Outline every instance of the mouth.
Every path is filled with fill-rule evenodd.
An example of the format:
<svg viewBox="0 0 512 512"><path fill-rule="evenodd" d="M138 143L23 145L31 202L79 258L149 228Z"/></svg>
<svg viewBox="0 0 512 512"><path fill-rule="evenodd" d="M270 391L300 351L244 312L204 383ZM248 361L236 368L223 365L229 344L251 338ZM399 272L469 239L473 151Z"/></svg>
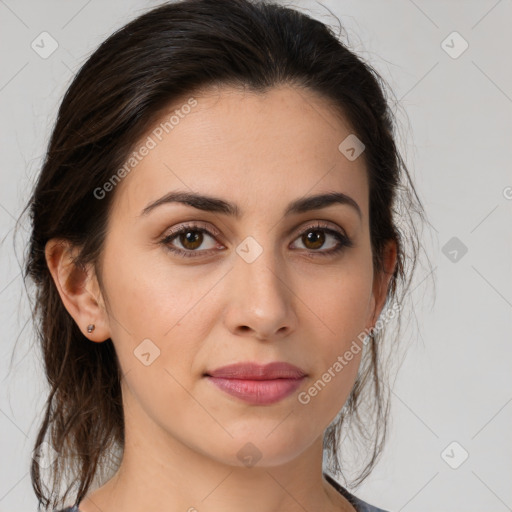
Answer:
<svg viewBox="0 0 512 512"><path fill-rule="evenodd" d="M284 362L274 362L266 365L260 365L256 363L238 363L222 367L212 371L205 372L203 376L220 390L245 402L254 405L269 405L280 401L291 395L303 382L308 375L297 366Z"/></svg>

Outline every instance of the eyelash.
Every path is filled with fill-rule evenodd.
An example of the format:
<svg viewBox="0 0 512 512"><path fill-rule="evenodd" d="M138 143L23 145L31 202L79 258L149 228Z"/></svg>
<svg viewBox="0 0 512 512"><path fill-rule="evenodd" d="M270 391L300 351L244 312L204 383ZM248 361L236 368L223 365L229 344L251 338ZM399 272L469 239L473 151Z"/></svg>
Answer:
<svg viewBox="0 0 512 512"><path fill-rule="evenodd" d="M201 257L194 253L208 253L209 250L197 251L199 250L183 250L170 245L171 242L180 235L191 231L205 233L214 238L220 234L193 223L183 225L178 229L167 235L160 241L169 251L181 257ZM354 247L352 240L342 233L327 226L321 223L317 223L309 226L299 233L298 238L311 231L321 231L331 235L337 239L338 243L337 247L328 251L312 250L307 251L310 255L323 257L332 256L339 253L346 248Z"/></svg>

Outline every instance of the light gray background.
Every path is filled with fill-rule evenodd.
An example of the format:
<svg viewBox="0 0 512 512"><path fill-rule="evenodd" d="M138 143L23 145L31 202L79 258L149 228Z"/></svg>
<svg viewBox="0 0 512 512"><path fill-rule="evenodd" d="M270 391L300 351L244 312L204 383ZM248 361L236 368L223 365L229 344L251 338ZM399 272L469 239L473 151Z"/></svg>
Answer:
<svg viewBox="0 0 512 512"><path fill-rule="evenodd" d="M349 34L352 49L371 62L392 86L405 114L398 117L403 125L401 145L433 227L425 236L425 244L434 272L430 277L420 268L415 292L419 332L414 336L393 391L391 434L381 462L366 482L353 492L369 502L392 511L512 511L512 416L511 335L512 281L511 277L512 143L512 1L335 0L322 2L339 17ZM0 66L1 142L0 225L2 230L0 292L1 337L0 354L0 512L37 510L28 472L35 434L46 394L38 351L32 348L33 336L19 268L12 241L14 224L41 164L59 102L74 73L95 48L114 30L159 2L136 0L42 1L0 0ZM59 45L53 54L44 60L30 46L43 30L49 32ZM470 46L455 59L442 48L442 42L455 30ZM319 3L300 1L291 3L336 27L335 21ZM468 248L466 254L452 262L445 247L454 236ZM420 284L435 277L436 297ZM456 53L461 47L461 40L451 37L446 41ZM470 455L456 470L449 466L459 464L464 450ZM26 239L26 228L21 228L21 238ZM18 242L18 259L23 248Z"/></svg>

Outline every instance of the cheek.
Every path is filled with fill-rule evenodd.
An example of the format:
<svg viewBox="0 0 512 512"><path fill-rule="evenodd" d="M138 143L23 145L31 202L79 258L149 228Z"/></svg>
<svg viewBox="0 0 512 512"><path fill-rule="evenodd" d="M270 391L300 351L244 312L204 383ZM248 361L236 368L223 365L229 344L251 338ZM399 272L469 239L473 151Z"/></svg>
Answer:
<svg viewBox="0 0 512 512"><path fill-rule="evenodd" d="M162 255L164 250L160 247L149 250L137 250L129 245L122 246L122 240L113 238L105 253L104 268L104 278L114 317L114 329L116 320L126 326L126 330L139 337L151 334L161 337L179 321L191 306L201 287L198 283L191 279L192 273L183 272L181 268L175 266Z"/></svg>
<svg viewBox="0 0 512 512"><path fill-rule="evenodd" d="M348 253L338 263L327 268L319 266L301 274L297 280L294 291L310 311L308 318L317 318L320 329L330 338L345 340L357 334L365 327L372 296L373 272L371 260L367 252L355 251Z"/></svg>
<svg viewBox="0 0 512 512"><path fill-rule="evenodd" d="M368 257L361 256L348 259L330 272L302 278L298 284L297 295L302 298L305 306L302 310L303 319L300 325L310 334L309 338L315 345L314 352L305 345L304 350L309 350L311 365L319 371L307 391L306 402L309 398L315 408L323 409L321 413L333 418L345 402L354 384L361 359L371 299L372 279L372 265Z"/></svg>
<svg viewBox="0 0 512 512"><path fill-rule="evenodd" d="M218 279L205 270L204 275L198 278L199 268L172 265L159 251L137 253L126 246L124 251L120 250L115 253L106 253L104 265L105 285L109 293L111 335L123 372L131 377L135 385L143 387L137 393L158 389L164 402L171 397L179 397L183 390L177 382L190 389L202 369L195 366L197 357L211 327L211 322L219 318L214 310L221 301L214 285ZM170 384L161 389L161 382ZM143 364L151 361L150 366Z"/></svg>

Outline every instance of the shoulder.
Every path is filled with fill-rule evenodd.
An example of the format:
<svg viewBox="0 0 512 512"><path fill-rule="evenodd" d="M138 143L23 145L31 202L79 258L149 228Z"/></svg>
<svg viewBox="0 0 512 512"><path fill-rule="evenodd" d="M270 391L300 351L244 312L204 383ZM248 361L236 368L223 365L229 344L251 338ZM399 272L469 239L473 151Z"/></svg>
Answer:
<svg viewBox="0 0 512 512"><path fill-rule="evenodd" d="M324 473L324 476L329 483L341 494L351 503L358 512L389 512L387 511L369 504L353 495L332 477L326 473Z"/></svg>

